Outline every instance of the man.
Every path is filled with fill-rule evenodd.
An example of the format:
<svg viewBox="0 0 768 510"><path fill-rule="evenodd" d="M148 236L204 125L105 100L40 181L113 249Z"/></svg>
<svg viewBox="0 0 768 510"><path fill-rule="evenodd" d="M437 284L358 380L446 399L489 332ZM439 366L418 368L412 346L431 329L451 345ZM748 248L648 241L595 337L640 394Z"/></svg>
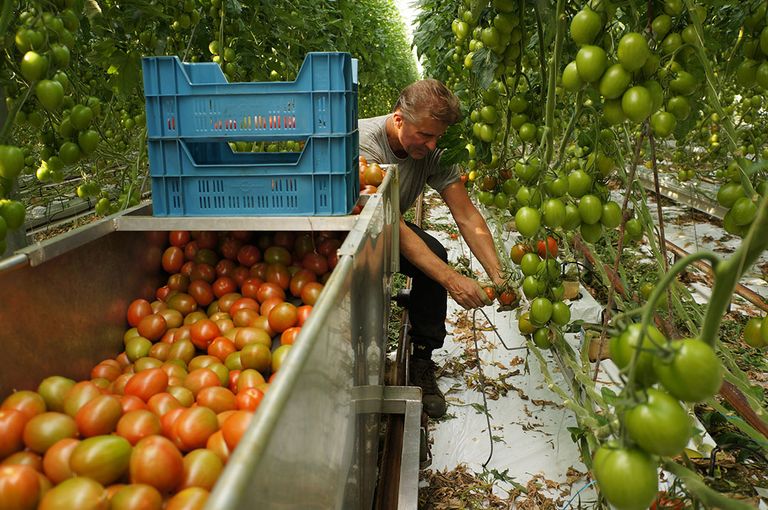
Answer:
<svg viewBox="0 0 768 510"><path fill-rule="evenodd" d="M472 203L460 178L459 168L455 165L440 165L441 150L436 150L437 142L449 126L460 119L459 101L450 90L437 80L428 79L415 82L403 90L391 114L359 121L360 152L368 161L383 164L398 164L400 176L400 202L401 214L411 207L427 183L438 192L448 207L463 237L493 282L498 285L503 284L502 271L491 234L483 217ZM447 408L444 396L436 384L434 363L431 359L432 351L442 346L446 334L447 294L464 308L471 309L490 304L488 297L478 282L457 272L447 264L447 252L440 242L417 226L401 219L399 231L400 241L400 271L413 279L408 308L411 325L410 335L413 351L410 361L410 383L422 387L424 411L432 418L443 417Z"/></svg>

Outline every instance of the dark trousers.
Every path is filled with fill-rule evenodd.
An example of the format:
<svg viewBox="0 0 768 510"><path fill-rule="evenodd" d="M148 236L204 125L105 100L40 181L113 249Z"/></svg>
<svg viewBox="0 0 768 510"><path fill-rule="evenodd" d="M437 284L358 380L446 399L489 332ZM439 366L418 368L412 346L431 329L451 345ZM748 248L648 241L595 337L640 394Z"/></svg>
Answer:
<svg viewBox="0 0 768 510"><path fill-rule="evenodd" d="M409 320L411 324L410 334L411 342L414 347L414 355L422 357L429 357L432 350L442 347L446 335L447 291L443 286L430 278L401 255L400 260L400 272L412 278L412 282L408 307ZM439 241L414 224L406 221L406 225L422 239L432 252L447 263L447 251Z"/></svg>

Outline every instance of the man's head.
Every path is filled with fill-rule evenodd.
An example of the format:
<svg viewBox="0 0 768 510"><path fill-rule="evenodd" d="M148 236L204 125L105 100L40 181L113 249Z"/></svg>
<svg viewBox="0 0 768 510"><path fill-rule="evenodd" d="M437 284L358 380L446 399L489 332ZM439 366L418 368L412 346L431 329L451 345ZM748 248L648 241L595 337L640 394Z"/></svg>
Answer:
<svg viewBox="0 0 768 510"><path fill-rule="evenodd" d="M439 138L449 126L458 121L461 116L458 99L446 86L437 80L428 79L415 82L404 89L393 109L393 122L399 143L410 156L415 159L422 159L435 149Z"/></svg>

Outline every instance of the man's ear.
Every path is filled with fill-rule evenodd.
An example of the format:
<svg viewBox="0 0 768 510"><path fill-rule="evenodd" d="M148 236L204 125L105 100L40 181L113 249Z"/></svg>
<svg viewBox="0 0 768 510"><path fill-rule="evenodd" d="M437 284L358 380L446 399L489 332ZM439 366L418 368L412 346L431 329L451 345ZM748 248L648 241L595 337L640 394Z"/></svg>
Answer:
<svg viewBox="0 0 768 510"><path fill-rule="evenodd" d="M403 125L404 119L404 118L400 110L396 110L393 114L393 119L394 125L398 128L396 129L401 129Z"/></svg>

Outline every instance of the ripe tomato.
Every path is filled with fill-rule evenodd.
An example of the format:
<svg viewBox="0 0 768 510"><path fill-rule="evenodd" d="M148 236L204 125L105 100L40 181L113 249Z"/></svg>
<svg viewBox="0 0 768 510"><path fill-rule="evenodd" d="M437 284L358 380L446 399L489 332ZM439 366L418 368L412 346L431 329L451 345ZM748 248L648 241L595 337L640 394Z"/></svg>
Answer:
<svg viewBox="0 0 768 510"><path fill-rule="evenodd" d="M658 491L658 484L657 463L646 453L641 450L633 448L615 448L608 446L602 446L594 455L592 471L602 494L610 504L618 508L646 508L654 499Z"/></svg>
<svg viewBox="0 0 768 510"><path fill-rule="evenodd" d="M288 289L291 279L291 275L287 267L278 263L271 264L268 264L265 274L265 281L278 285L284 291Z"/></svg>
<svg viewBox="0 0 768 510"><path fill-rule="evenodd" d="M310 252L305 255L302 264L303 267L318 276L325 274L329 269L328 261L326 257L318 253Z"/></svg>
<svg viewBox="0 0 768 510"><path fill-rule="evenodd" d="M197 404L211 409L217 414L228 410L233 410L237 408L236 399L234 393L227 388L219 386L212 386L201 389L197 395Z"/></svg>
<svg viewBox="0 0 768 510"><path fill-rule="evenodd" d="M235 382L235 388L230 387L230 390L237 394L247 388L256 388L262 385L266 382L263 375L255 369L243 369L238 375Z"/></svg>
<svg viewBox="0 0 768 510"><path fill-rule="evenodd" d="M201 319L194 323L191 328L191 341L196 347L202 350L206 350L215 337L219 337L221 333L215 322L209 319Z"/></svg>
<svg viewBox="0 0 768 510"><path fill-rule="evenodd" d="M280 337L280 341L281 345L294 344L296 339L301 331L301 326L295 326L287 329L283 331ZM298 313L297 318L298 320Z"/></svg>
<svg viewBox="0 0 768 510"><path fill-rule="evenodd" d="M510 255L511 258L514 263L519 265L522 259L525 254L530 252L531 250L530 246L524 243L517 243L511 248Z"/></svg>
<svg viewBox="0 0 768 510"><path fill-rule="evenodd" d="M210 435L219 429L217 417L213 410L206 407L198 406L186 409L181 413L175 421L173 427L173 437L176 444L181 451L189 451L199 448L204 448Z"/></svg>
<svg viewBox="0 0 768 510"><path fill-rule="evenodd" d="M180 292L173 295L166 301L169 308L179 311L183 315L185 316L197 309L198 303L191 295L181 292Z"/></svg>
<svg viewBox="0 0 768 510"><path fill-rule="evenodd" d="M305 304L298 307L297 310L297 320L298 318L297 326L303 326L307 319L308 319L313 307L310 305Z"/></svg>
<svg viewBox="0 0 768 510"><path fill-rule="evenodd" d="M260 390L256 388L246 388L236 394L236 403L237 409L242 410L250 411L252 412L256 410L264 397L264 393Z"/></svg>
<svg viewBox="0 0 768 510"><path fill-rule="evenodd" d="M153 368L135 374L130 378L125 387L125 394L137 396L146 402L155 394L165 391L168 385L168 375L160 368Z"/></svg>
<svg viewBox="0 0 768 510"><path fill-rule="evenodd" d="M216 357L223 362L224 362L229 355L237 350L233 341L223 336L221 336L214 339L209 346L207 350L208 354Z"/></svg>
<svg viewBox="0 0 768 510"><path fill-rule="evenodd" d="M189 231L171 231L169 234L169 241L171 245L179 247L183 247L190 241L191 237Z"/></svg>
<svg viewBox="0 0 768 510"><path fill-rule="evenodd" d="M673 353L670 359L659 357L654 359L653 368L661 383L668 392L676 398L690 402L699 402L705 400L718 392L723 381L723 372L721 364L714 350L707 344L697 339L684 339L674 341L671 346Z"/></svg>
<svg viewBox="0 0 768 510"><path fill-rule="evenodd" d="M144 483L152 486L162 493L168 493L178 488L183 476L183 461L182 456L177 447L169 440L163 436L155 435L140 440L134 448L130 458L129 469L131 483Z"/></svg>
<svg viewBox="0 0 768 510"><path fill-rule="evenodd" d="M259 288L265 281L261 279L256 277L250 277L243 281L240 288L240 293L241 291L243 297L254 298L254 300L257 296L257 292Z"/></svg>
<svg viewBox="0 0 768 510"><path fill-rule="evenodd" d="M260 303L264 303L267 299L274 298L278 298L281 300L285 300L286 296L285 292L282 287L274 283L270 282L265 282L258 288L256 298Z"/></svg>
<svg viewBox="0 0 768 510"><path fill-rule="evenodd" d="M16 409L0 409L0 460L14 453L23 449L23 435L24 429L29 417L22 412Z"/></svg>
<svg viewBox="0 0 768 510"><path fill-rule="evenodd" d="M136 445L142 438L161 433L161 427L160 420L157 414L145 409L140 409L127 412L119 419L116 429L116 434L126 439L132 445Z"/></svg>
<svg viewBox="0 0 768 510"><path fill-rule="evenodd" d="M80 408L96 397L102 394L101 390L94 384L89 381L81 381L72 386L65 396L63 403L63 409L65 413L74 418Z"/></svg>
<svg viewBox="0 0 768 510"><path fill-rule="evenodd" d="M221 382L218 375L211 368L198 368L190 372L184 380L184 387L188 388L193 394L196 397L199 392L204 388L214 386L220 386Z"/></svg>
<svg viewBox="0 0 768 510"><path fill-rule="evenodd" d="M143 317L137 326L138 333L143 337L153 342L159 340L165 332L167 328L167 324L163 315L154 313Z"/></svg>
<svg viewBox="0 0 768 510"><path fill-rule="evenodd" d="M318 282L308 282L303 286L301 293L301 299L304 304L314 306L319 298L324 286Z"/></svg>
<svg viewBox="0 0 768 510"><path fill-rule="evenodd" d="M225 442L230 451L234 450L238 444L249 424L254 413L248 411L240 410L233 413L226 419L221 428L222 434Z"/></svg>
<svg viewBox="0 0 768 510"><path fill-rule="evenodd" d="M135 299L129 306L127 312L127 319L130 326L137 327L142 318L148 315L152 314L151 304L146 299Z"/></svg>
<svg viewBox="0 0 768 510"><path fill-rule="evenodd" d="M24 414L27 418L31 418L46 411L46 405L45 401L41 395L35 392L27 390L21 390L13 393L5 399L0 407L0 409L14 409Z"/></svg>
<svg viewBox="0 0 768 510"><path fill-rule="evenodd" d="M32 467L24 465L0 465L0 508L27 510L32 510L36 507L41 495L41 488L38 474Z"/></svg>
<svg viewBox="0 0 768 510"><path fill-rule="evenodd" d="M74 448L81 442L77 439L73 438L65 438L58 441L47 450L43 459L43 471L47 478L54 484L58 484L67 479L74 477L75 475L70 466L70 458Z"/></svg>
<svg viewBox="0 0 768 510"><path fill-rule="evenodd" d="M543 259L548 257L553 258L557 256L558 252L558 248L557 241L551 236L547 236L546 240L537 240L537 252L539 256Z"/></svg>
<svg viewBox="0 0 768 510"><path fill-rule="evenodd" d="M100 435L111 434L115 429L122 415L123 411L122 405L120 401L117 397L110 395L99 395L80 408L75 417L79 432L82 437L90 437Z"/></svg>
<svg viewBox="0 0 768 510"><path fill-rule="evenodd" d="M185 261L183 250L179 247L173 246L169 246L164 252L162 256L162 266L165 271L172 274L180 271Z"/></svg>
<svg viewBox="0 0 768 510"><path fill-rule="evenodd" d="M281 302L274 307L268 314L268 320L271 328L277 333L281 333L297 324L298 320L298 314L296 306L288 302Z"/></svg>
<svg viewBox="0 0 768 510"><path fill-rule="evenodd" d="M244 245L237 251L237 259L240 264L248 268L261 261L261 253L258 247L251 245Z"/></svg>
<svg viewBox="0 0 768 510"><path fill-rule="evenodd" d="M225 295L237 291L237 285L235 281L231 277L225 276L221 276L215 280L212 286L212 290L216 298L220 298Z"/></svg>

